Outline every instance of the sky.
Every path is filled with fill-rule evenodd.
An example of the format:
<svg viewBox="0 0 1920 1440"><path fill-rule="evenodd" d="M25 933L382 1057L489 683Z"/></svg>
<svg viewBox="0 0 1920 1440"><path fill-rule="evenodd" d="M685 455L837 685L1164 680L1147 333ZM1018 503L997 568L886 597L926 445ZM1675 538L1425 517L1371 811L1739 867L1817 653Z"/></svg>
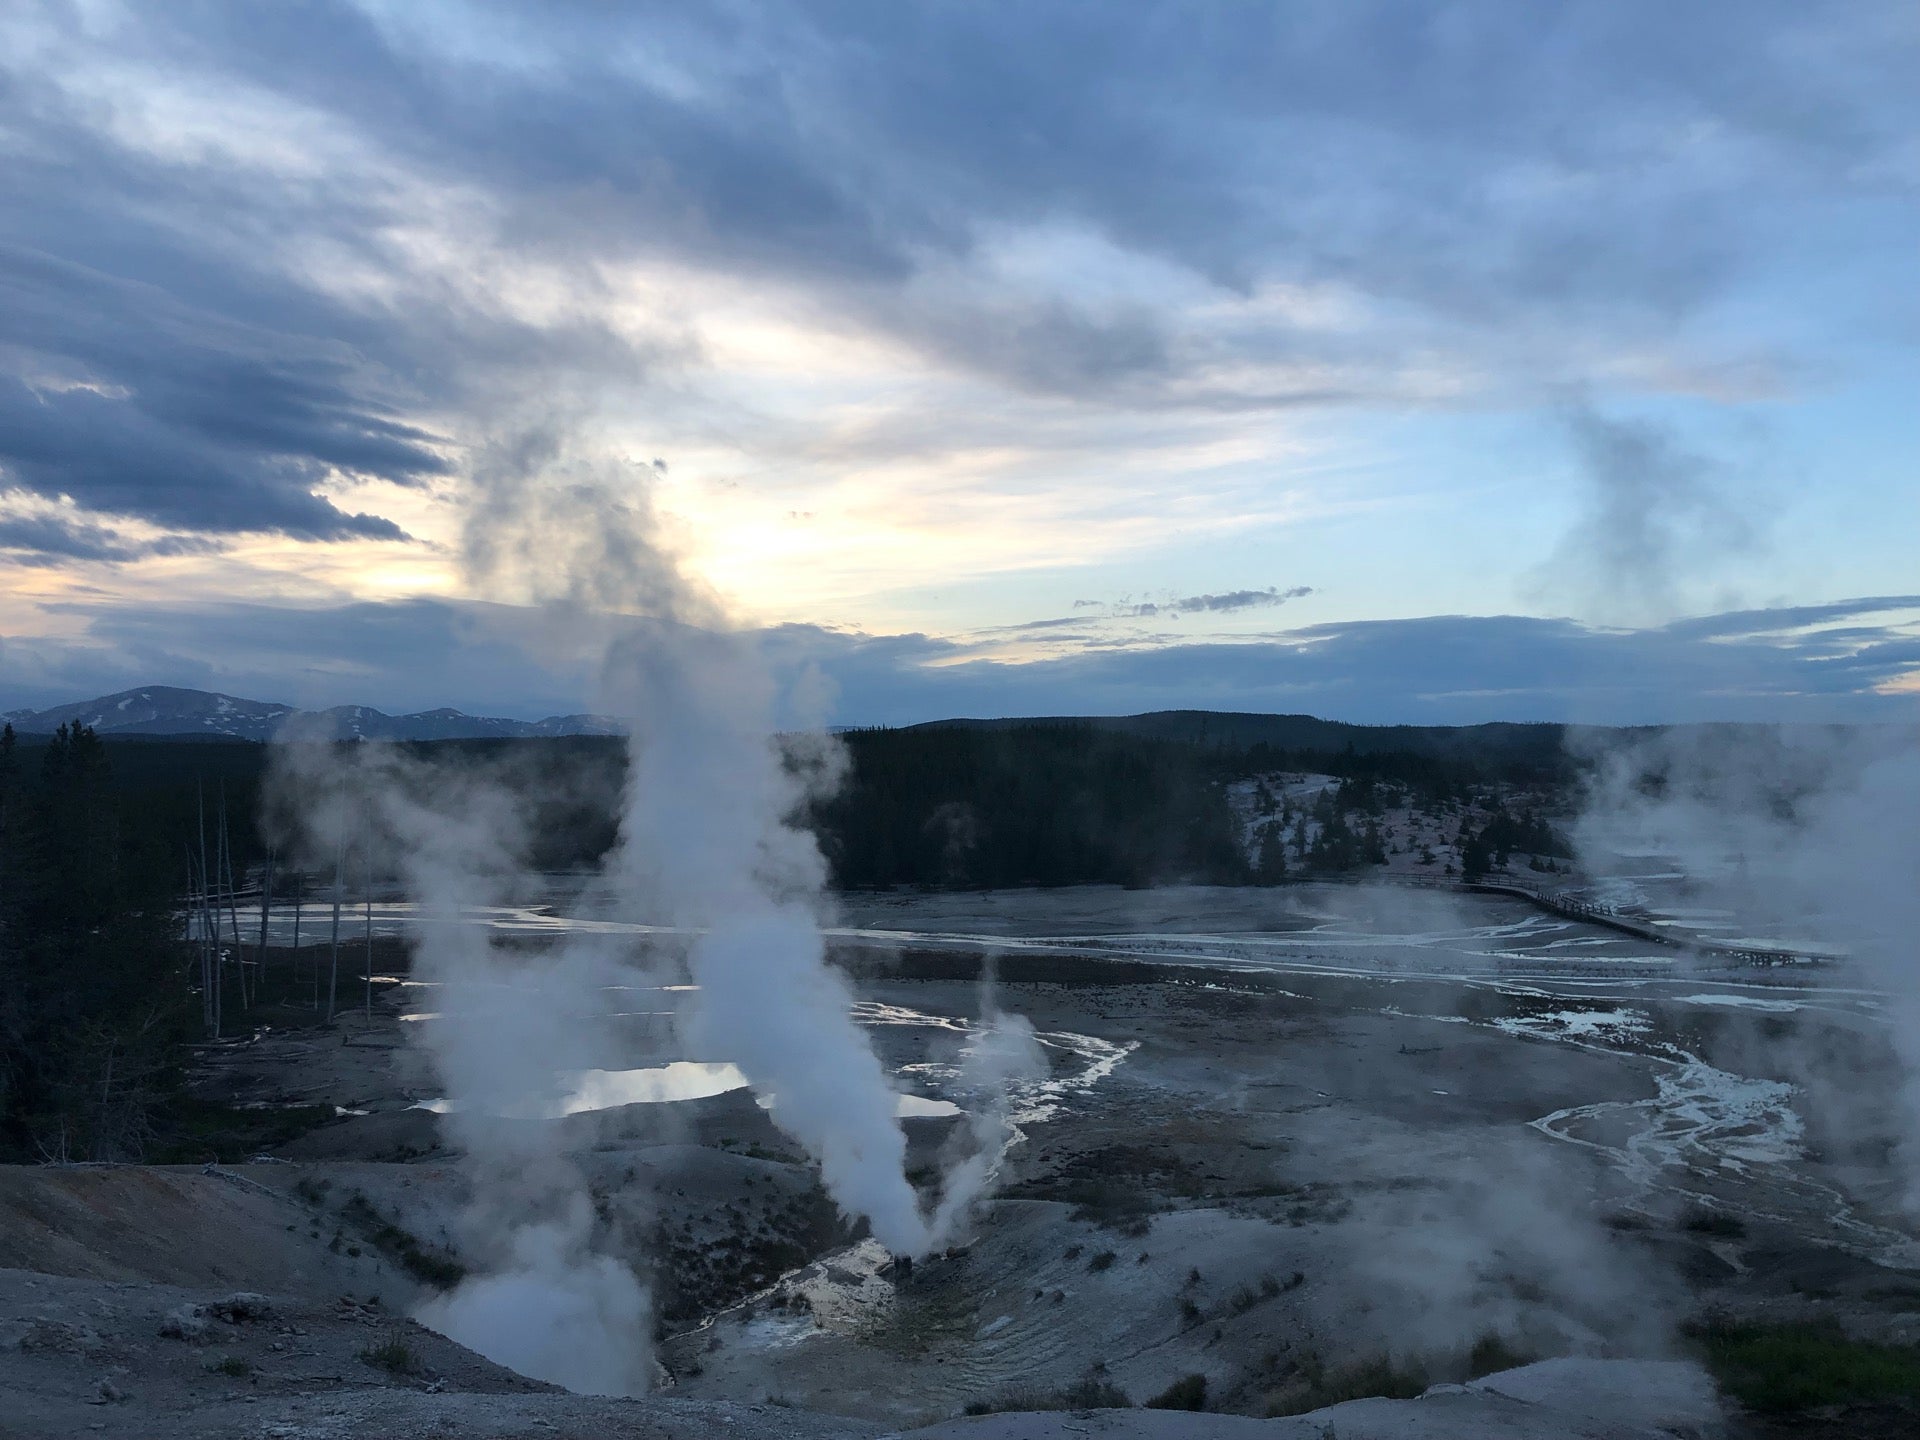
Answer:
<svg viewBox="0 0 1920 1440"><path fill-rule="evenodd" d="M0 711L168 683L291 703L538 716L593 708L595 648L623 628L718 622L753 632L776 670L838 724L1194 707L1312 713L1356 721L1912 719L1920 698L1920 12L1911 3L1367 3L500 3L14 0L0 25ZM556 575L617 531L645 542L632 580L579 605Z"/></svg>

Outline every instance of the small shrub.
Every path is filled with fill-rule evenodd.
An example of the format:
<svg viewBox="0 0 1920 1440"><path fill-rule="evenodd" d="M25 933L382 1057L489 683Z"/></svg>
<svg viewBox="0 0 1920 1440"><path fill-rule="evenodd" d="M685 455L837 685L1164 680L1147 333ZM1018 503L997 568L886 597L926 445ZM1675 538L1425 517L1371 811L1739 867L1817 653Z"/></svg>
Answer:
<svg viewBox="0 0 1920 1440"><path fill-rule="evenodd" d="M1737 1216L1727 1212L1700 1207L1689 1212L1682 1221L1683 1228L1688 1231L1720 1238L1742 1238L1746 1233L1746 1223Z"/></svg>
<svg viewBox="0 0 1920 1440"><path fill-rule="evenodd" d="M1266 1411L1270 1417L1294 1415L1355 1399L1370 1398L1412 1399L1426 1391L1431 1380L1423 1366L1413 1362L1403 1368L1389 1356L1381 1355L1335 1370L1327 1370L1317 1357L1309 1357L1303 1366L1305 1384L1283 1396Z"/></svg>
<svg viewBox="0 0 1920 1440"><path fill-rule="evenodd" d="M1073 1385L1054 1391L1044 1391L1028 1388L1009 1390L991 1398L975 1399L962 1408L968 1416L1015 1412L1130 1408L1132 1403L1123 1391L1099 1374L1092 1372Z"/></svg>
<svg viewBox="0 0 1920 1440"><path fill-rule="evenodd" d="M395 1260L419 1280L442 1289L450 1289L466 1277L466 1267L450 1256L423 1246L417 1238L380 1214L362 1194L356 1192L343 1209L345 1214L359 1226L377 1248ZM349 1255L359 1255L358 1247L348 1247Z"/></svg>
<svg viewBox="0 0 1920 1440"><path fill-rule="evenodd" d="M450 1257L421 1248L416 1247L402 1250L399 1255L400 1261L408 1271L423 1281L443 1289L449 1289L459 1284L467 1276L466 1266Z"/></svg>
<svg viewBox="0 0 1920 1440"><path fill-rule="evenodd" d="M1509 1344L1506 1338L1494 1332L1487 1332L1476 1341L1468 1355L1468 1379L1474 1379L1532 1363L1537 1357L1522 1351Z"/></svg>
<svg viewBox="0 0 1920 1440"><path fill-rule="evenodd" d="M1101 1272L1110 1268L1116 1262L1117 1254L1109 1249L1097 1254L1090 1259L1087 1267L1090 1272Z"/></svg>
<svg viewBox="0 0 1920 1440"><path fill-rule="evenodd" d="M1686 1330L1722 1387L1754 1411L1780 1413L1851 1402L1920 1398L1920 1346L1853 1341L1833 1322L1807 1322L1772 1325L1734 1323L1720 1317L1710 1317Z"/></svg>
<svg viewBox="0 0 1920 1440"><path fill-rule="evenodd" d="M1158 1395L1144 1403L1146 1408L1166 1410L1201 1411L1206 1408L1207 1380L1205 1374L1193 1373L1175 1381Z"/></svg>
<svg viewBox="0 0 1920 1440"><path fill-rule="evenodd" d="M377 1344L371 1344L359 1353L359 1358L369 1365L395 1375L405 1375L413 1373L417 1365L417 1358L403 1336L394 1331Z"/></svg>
<svg viewBox="0 0 1920 1440"><path fill-rule="evenodd" d="M209 1365L208 1369L212 1372L235 1378L245 1377L251 1373L253 1368L248 1361L238 1356L228 1355Z"/></svg>

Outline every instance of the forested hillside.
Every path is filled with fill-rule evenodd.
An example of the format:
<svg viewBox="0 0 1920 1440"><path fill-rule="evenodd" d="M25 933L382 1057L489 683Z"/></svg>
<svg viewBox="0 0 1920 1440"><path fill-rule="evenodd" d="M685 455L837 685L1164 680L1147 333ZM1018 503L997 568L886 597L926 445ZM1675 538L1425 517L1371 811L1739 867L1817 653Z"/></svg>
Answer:
<svg viewBox="0 0 1920 1440"><path fill-rule="evenodd" d="M1121 721L962 722L843 733L848 762L845 786L810 815L839 886L861 888L901 885L962 888L1083 883L1149 884L1182 879L1241 884L1256 879L1226 800L1226 786L1244 778L1293 770L1351 780L1355 817L1371 783L1389 783L1424 804L1445 807L1491 785L1563 790L1576 775L1555 727L1476 727L1471 730L1370 729L1293 717L1219 716L1180 712ZM164 883L181 886L202 813L227 816L234 869L241 875L265 862L279 837L265 782L269 747L242 741L87 740L104 757L99 778L128 837ZM403 742L408 752L436 763L485 770L524 798L534 869L558 869L595 863L616 836L616 800L625 777L625 743L600 736L569 738ZM16 772L31 781L56 747L38 735L17 741ZM1340 847L1324 847L1308 871L1327 872L1362 863Z"/></svg>
<svg viewBox="0 0 1920 1440"><path fill-rule="evenodd" d="M106 747L88 728L63 728L47 743L28 748L18 744L10 729L0 730L0 1159L121 1159L139 1154L150 1137L154 1113L177 1091L179 1047L189 1013L185 948L178 942L172 909L180 872L167 853L165 832L131 813L126 791L115 791Z"/></svg>
<svg viewBox="0 0 1920 1440"><path fill-rule="evenodd" d="M1173 880L1237 883L1248 874L1216 763L1191 747L1101 732L1089 726L1069 723L1002 728L942 727L854 732L844 737L852 762L848 784L817 813L821 838L839 884L846 887L906 885L969 888L1106 882L1134 885Z"/></svg>
<svg viewBox="0 0 1920 1440"><path fill-rule="evenodd" d="M984 888L1085 884L1256 883L1364 872L1407 850L1415 811L1447 839L1447 854L1422 857L1436 874L1479 873L1514 850L1555 857L1565 849L1532 811L1507 816L1500 794L1553 795L1573 771L1539 732L1481 734L1482 744L1423 733L1406 749L1354 744L1353 726L1253 725L1259 717L1227 717L1228 740L1186 715L1135 728L1075 721L858 730L841 736L848 762L843 785L807 817L840 888ZM202 842L226 832L216 871L255 884L271 869L283 901L295 880L264 745L238 741L103 740L81 725L44 737L0 734L0 1158L112 1159L217 1144L181 1097L183 1044L204 1033L194 965L181 938L185 896ZM618 739L573 738L414 742L404 748L433 763L483 771L521 797L530 835L529 868L551 870L593 864L614 841L627 752ZM1286 776L1318 788L1297 805L1283 797ZM237 1004L258 1006L263 997L241 985ZM1397 832L1386 800L1405 811Z"/></svg>

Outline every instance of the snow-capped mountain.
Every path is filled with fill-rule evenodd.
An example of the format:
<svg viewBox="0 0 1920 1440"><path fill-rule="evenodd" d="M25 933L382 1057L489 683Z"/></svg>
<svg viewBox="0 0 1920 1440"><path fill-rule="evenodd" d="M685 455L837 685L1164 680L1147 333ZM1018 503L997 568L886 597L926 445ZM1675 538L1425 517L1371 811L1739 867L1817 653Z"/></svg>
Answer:
<svg viewBox="0 0 1920 1440"><path fill-rule="evenodd" d="M292 722L296 730L320 737L408 740L494 738L611 734L620 732L618 723L608 717L588 715L556 716L533 722L474 716L449 708L396 716L366 706L342 706L319 712L303 712L286 705L174 687L152 686L38 711L18 710L0 716L20 734L51 733L63 724L85 724L103 735L204 736L263 741L273 738Z"/></svg>

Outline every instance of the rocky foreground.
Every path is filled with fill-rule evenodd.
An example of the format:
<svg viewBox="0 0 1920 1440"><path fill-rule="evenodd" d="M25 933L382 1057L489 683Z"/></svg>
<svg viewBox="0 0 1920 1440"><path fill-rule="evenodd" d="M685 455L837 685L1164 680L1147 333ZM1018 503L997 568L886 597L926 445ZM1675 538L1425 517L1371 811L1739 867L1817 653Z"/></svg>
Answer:
<svg viewBox="0 0 1920 1440"><path fill-rule="evenodd" d="M406 1276L378 1252L319 1240L298 1197L227 1167L0 1167L0 1434L9 1437L245 1437L254 1440L336 1437L578 1437L582 1440L803 1440L907 1435L973 1440L1028 1440L1087 1435L1143 1440L1508 1437L1518 1440L1634 1440L1723 1434L1713 1383L1694 1366L1679 1363L1561 1359L1524 1366L1467 1385L1439 1385L1417 1400L1360 1400L1281 1420L1142 1409L983 1414L919 1428L831 1414L831 1387L816 1391L811 1408L660 1393L635 1400L579 1397L516 1374L405 1318ZM245 1167L268 1180L292 1167Z"/></svg>
<svg viewBox="0 0 1920 1440"><path fill-rule="evenodd" d="M364 1299L341 1297L329 1303L248 1292L202 1293L177 1286L0 1270L0 1434L23 1437L244 1437L248 1440L330 1440L334 1437L525 1437L529 1440L773 1440L777 1437L864 1440L903 1432L870 1422L773 1405L678 1399L669 1394L629 1400L578 1397L520 1377ZM929 1440L1030 1440L1098 1434L1118 1440L1325 1440L1452 1440L1664 1440L1721 1433L1712 1382L1687 1363L1554 1359L1460 1386L1438 1386L1417 1400L1357 1400L1302 1416L1271 1420L1151 1410L1090 1410L982 1415L904 1433Z"/></svg>

